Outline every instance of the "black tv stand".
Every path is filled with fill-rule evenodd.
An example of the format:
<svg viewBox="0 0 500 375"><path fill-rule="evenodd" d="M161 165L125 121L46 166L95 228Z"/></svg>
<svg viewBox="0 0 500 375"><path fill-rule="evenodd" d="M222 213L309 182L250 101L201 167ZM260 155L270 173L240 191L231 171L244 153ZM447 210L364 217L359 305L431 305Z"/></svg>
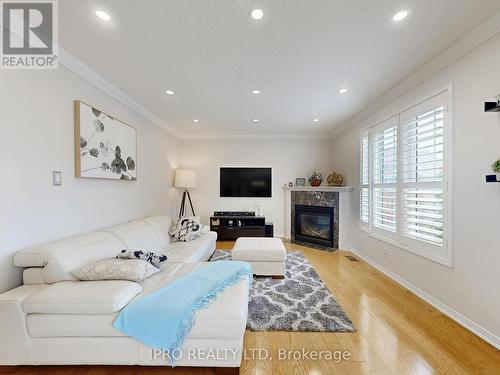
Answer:
<svg viewBox="0 0 500 375"><path fill-rule="evenodd" d="M256 216L254 212L222 212L215 212L213 216L210 219L210 230L216 232L219 240L234 240L240 237L261 237L272 236L272 223L266 223L264 216Z"/></svg>

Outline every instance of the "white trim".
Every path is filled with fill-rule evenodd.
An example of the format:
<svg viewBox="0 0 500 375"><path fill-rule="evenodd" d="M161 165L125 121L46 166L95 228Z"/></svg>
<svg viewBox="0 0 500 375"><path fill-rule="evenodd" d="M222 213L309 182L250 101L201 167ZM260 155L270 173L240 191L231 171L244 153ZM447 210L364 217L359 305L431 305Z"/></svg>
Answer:
<svg viewBox="0 0 500 375"><path fill-rule="evenodd" d="M500 338L493 333L482 327L434 297L418 287L375 261L369 257L361 253L354 249L350 249L353 253L361 258L370 265L413 293L456 322L482 339L490 344L497 349L500 349Z"/></svg>
<svg viewBox="0 0 500 375"><path fill-rule="evenodd" d="M170 133L176 137L182 139L182 134L175 128L167 124L157 116L119 89L95 71L68 52L61 47L59 47L59 63L75 74L93 85L108 95L142 116L161 128L165 129Z"/></svg>
<svg viewBox="0 0 500 375"><path fill-rule="evenodd" d="M281 139L288 140L301 139L314 140L331 139L330 134L252 134L193 134L183 133L173 126L169 125L149 110L115 86L94 70L67 51L59 46L59 63L69 70L119 102L142 116L150 121L154 124L164 129L177 138L181 140L210 140L221 139L234 140L257 139Z"/></svg>
<svg viewBox="0 0 500 375"><path fill-rule="evenodd" d="M356 114L349 120L338 126L329 134L334 138L351 127L369 119L392 102L405 94L418 85L461 58L465 55L491 38L500 33L500 12L497 12L485 22L478 26L472 31L450 47L441 53L429 62L418 69L412 74L385 93L381 95Z"/></svg>
<svg viewBox="0 0 500 375"><path fill-rule="evenodd" d="M225 140L248 140L246 139L255 140L263 139L300 140L318 140L333 139L329 134L183 134L182 139L185 140L216 140L220 139Z"/></svg>

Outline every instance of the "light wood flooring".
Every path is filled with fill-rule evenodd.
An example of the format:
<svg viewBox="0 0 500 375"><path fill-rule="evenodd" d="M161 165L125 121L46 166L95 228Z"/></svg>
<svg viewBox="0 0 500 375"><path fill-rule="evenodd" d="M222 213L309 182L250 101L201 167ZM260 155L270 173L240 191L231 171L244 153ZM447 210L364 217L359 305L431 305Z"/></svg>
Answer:
<svg viewBox="0 0 500 375"><path fill-rule="evenodd" d="M245 338L246 358L242 363L240 374L250 375L301 374L317 375L328 374L486 374L500 374L500 355L499 351L363 261L351 262L344 257L353 254L343 251L329 253L293 244L285 243L288 250L302 250L352 320L357 329L355 333L246 332ZM214 374L214 369L164 368L149 368L118 366L73 366L51 367L30 367L0 368L0 373L33 374L79 374L83 375L132 374ZM278 360L280 348L295 350L342 352L348 351L351 358L337 363L333 360ZM252 355L254 347L264 349L261 353L262 358L267 354L273 359L259 360L257 355ZM231 249L233 242L218 242L218 248Z"/></svg>

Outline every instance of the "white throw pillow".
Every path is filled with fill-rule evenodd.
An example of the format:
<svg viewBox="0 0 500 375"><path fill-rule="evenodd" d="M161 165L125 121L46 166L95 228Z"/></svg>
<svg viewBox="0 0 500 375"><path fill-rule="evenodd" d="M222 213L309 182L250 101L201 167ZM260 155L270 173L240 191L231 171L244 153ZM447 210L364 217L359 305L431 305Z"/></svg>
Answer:
<svg viewBox="0 0 500 375"><path fill-rule="evenodd" d="M109 259L92 263L71 271L72 276L84 281L109 280L127 280L129 281L140 282L161 271L146 261L138 259Z"/></svg>
<svg viewBox="0 0 500 375"><path fill-rule="evenodd" d="M182 217L184 218L174 219L169 233L174 240L188 242L194 239L198 236L202 235L203 226L200 222L199 217Z"/></svg>

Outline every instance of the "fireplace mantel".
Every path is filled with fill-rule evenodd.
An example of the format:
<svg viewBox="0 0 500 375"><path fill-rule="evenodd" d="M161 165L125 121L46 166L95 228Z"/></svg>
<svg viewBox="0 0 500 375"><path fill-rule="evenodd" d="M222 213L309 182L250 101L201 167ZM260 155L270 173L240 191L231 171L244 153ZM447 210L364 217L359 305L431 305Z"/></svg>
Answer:
<svg viewBox="0 0 500 375"><path fill-rule="evenodd" d="M354 189L351 187L347 187L343 186L341 187L321 186L317 187L305 186L295 186L293 187L285 186L282 188L286 191L323 191L344 192L350 192Z"/></svg>
<svg viewBox="0 0 500 375"><path fill-rule="evenodd" d="M350 237L350 228L349 226L352 221L351 214L352 187L337 187L323 186L315 187L305 186L301 187L297 186L292 187L284 186L283 189L285 192L285 238L291 239L292 235L292 224L291 220L292 210L292 200L291 198L292 192L339 192L338 196L339 200L338 205L338 216L339 214L338 227L339 232L338 241L338 248L348 250L352 248L351 244L347 242Z"/></svg>

